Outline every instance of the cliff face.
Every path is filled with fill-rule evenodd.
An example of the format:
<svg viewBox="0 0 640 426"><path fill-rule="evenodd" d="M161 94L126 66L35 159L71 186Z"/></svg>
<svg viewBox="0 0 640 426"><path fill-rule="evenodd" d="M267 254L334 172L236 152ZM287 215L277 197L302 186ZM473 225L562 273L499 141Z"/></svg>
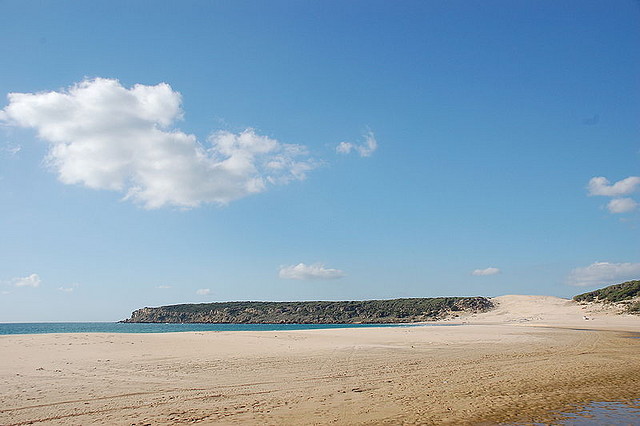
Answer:
<svg viewBox="0 0 640 426"><path fill-rule="evenodd" d="M322 323L326 324L347 323L405 323L436 320L462 312L485 312L495 307L489 299L482 297L451 297L449 298L420 298L362 301L318 302L226 302L202 304L188 304L167 306L152 308L147 307L134 311L129 319L122 321L136 323L262 323L307 324Z"/></svg>

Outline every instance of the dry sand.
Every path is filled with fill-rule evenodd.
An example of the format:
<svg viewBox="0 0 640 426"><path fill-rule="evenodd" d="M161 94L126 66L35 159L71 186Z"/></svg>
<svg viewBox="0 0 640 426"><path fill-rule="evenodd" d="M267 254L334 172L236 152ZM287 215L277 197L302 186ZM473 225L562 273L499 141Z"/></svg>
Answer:
<svg viewBox="0 0 640 426"><path fill-rule="evenodd" d="M632 332L640 332L640 317L615 314L592 306L584 308L566 300L540 296L504 296L496 299L499 308L491 312L457 319L466 325L266 332L199 332L164 334L67 334L0 336L0 424L93 424L126 425L199 423L211 424L494 424L498 422L548 420L550 410L562 410L573 404L593 401L628 400L640 397L640 338L629 338Z"/></svg>

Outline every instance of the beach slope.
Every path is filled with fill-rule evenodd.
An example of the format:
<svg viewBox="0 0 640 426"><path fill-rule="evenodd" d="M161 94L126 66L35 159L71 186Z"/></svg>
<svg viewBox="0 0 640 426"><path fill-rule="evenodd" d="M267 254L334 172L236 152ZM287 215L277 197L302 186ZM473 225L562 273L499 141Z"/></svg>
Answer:
<svg viewBox="0 0 640 426"><path fill-rule="evenodd" d="M166 334L63 334L0 336L0 424L94 424L127 425L199 423L210 424L486 424L514 421L545 421L553 410L565 410L572 405L591 401L628 400L640 397L637 384L640 380L640 338L630 338L640 331L640 316L617 315L612 310L544 296L505 296L494 299L498 307L494 311L460 318L435 325L405 327L264 332L197 332Z"/></svg>

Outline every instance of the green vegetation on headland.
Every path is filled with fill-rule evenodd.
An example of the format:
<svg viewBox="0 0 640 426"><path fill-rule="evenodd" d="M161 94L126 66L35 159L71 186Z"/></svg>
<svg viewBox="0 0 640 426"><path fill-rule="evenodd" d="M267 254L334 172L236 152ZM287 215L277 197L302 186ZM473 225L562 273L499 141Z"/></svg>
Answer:
<svg viewBox="0 0 640 426"><path fill-rule="evenodd" d="M617 303L627 304L627 312L640 313L640 301L632 299L640 298L640 280L634 280L619 284L613 285L594 291L574 296L573 300L577 302L594 302Z"/></svg>
<svg viewBox="0 0 640 426"><path fill-rule="evenodd" d="M494 307L493 303L485 297L442 297L440 298L413 298L386 300L351 301L277 302L226 302L195 304L186 304L139 309L133 312L130 318L122 322L143 323L243 323L320 324L359 323L407 323L437 320L464 312L486 312Z"/></svg>
<svg viewBox="0 0 640 426"><path fill-rule="evenodd" d="M441 297L437 298L410 298L386 300L351 301L269 302L253 302L249 301L170 305L152 308L147 307L134 311L129 319L122 321L132 323L217 323L240 324L303 324L408 323L437 320L454 317L464 313L480 313L489 311L495 307L492 301L485 297ZM613 303L625 305L627 312L640 314L640 280L634 280L578 295L572 299L577 302Z"/></svg>

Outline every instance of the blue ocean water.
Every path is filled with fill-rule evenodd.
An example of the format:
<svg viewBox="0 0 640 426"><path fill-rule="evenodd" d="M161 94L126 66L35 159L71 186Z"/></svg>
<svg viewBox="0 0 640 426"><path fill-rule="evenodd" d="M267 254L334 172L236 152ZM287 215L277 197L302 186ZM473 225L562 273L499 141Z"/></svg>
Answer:
<svg viewBox="0 0 640 426"><path fill-rule="evenodd" d="M583 406L577 407L574 412L555 413L559 417L551 423L518 423L512 424L509 426L545 426L549 425L566 426L599 426L603 425L612 426L635 426L640 425L640 400L633 400L635 401L621 402L622 401L594 402Z"/></svg>
<svg viewBox="0 0 640 426"><path fill-rule="evenodd" d="M381 327L405 327L414 326L418 324L174 324L152 323L128 323L106 322L63 322L61 323L0 323L0 335L32 334L67 333L166 333L200 331L275 331L348 328Z"/></svg>
<svg viewBox="0 0 640 426"><path fill-rule="evenodd" d="M568 426L614 425L640 425L640 400L629 402L592 402L592 403L580 408L577 412L569 414L565 413L561 424Z"/></svg>

